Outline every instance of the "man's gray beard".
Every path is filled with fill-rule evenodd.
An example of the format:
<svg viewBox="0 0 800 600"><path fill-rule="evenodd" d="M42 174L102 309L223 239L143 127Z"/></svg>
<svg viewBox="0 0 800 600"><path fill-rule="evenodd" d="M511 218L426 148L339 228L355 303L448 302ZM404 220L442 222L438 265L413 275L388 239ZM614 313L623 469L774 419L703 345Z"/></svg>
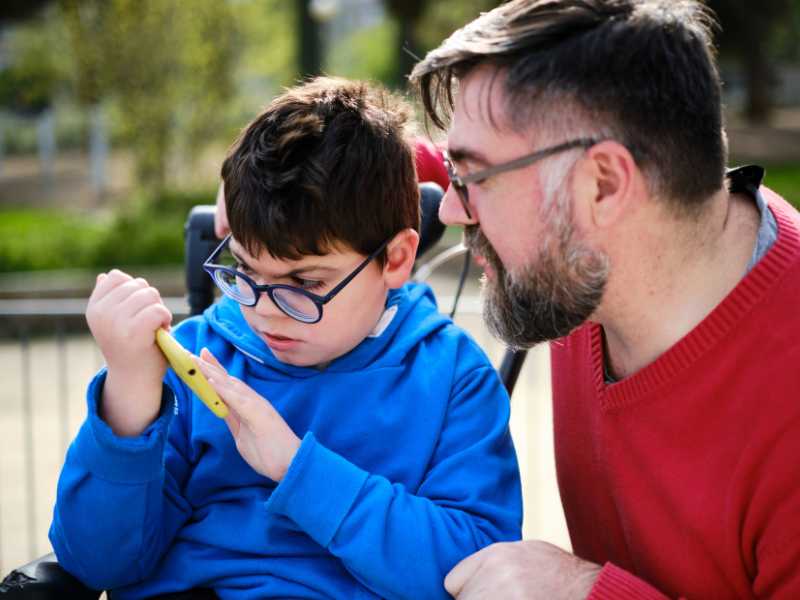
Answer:
<svg viewBox="0 0 800 600"><path fill-rule="evenodd" d="M511 347L520 349L529 348L541 342L563 337L587 320L600 304L606 284L608 269L607 257L602 253L591 249L582 241L576 240L567 198L554 198L553 214L547 220L543 241L538 250L536 258L515 274L507 271L489 242L476 225L465 229L465 239L468 247L484 257L494 273L494 279L483 277L483 317L491 333Z"/></svg>

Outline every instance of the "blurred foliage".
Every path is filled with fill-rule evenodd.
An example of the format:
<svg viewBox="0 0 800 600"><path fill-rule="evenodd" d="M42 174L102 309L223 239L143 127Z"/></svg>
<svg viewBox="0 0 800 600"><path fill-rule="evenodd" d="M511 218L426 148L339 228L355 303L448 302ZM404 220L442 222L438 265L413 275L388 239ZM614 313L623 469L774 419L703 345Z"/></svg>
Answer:
<svg viewBox="0 0 800 600"><path fill-rule="evenodd" d="M80 268L103 269L115 266L179 264L183 262L183 225L191 207L197 204L214 204L215 190L192 191L167 189L155 197L143 193L123 211L111 216L77 214L65 210L21 209L5 210L0 221L0 272L4 272Z"/></svg>
<svg viewBox="0 0 800 600"><path fill-rule="evenodd" d="M136 167L136 189L105 217L61 211L7 210L0 217L0 271L76 267L103 268L114 265L180 263L182 259L182 226L191 205L214 202L214 190L175 191L177 164L185 167L210 146L218 153L282 86L295 84L301 71L303 41L299 31L301 8L307 8L308 0L118 0L53 0L44 9L4 30L5 65L0 71L0 106L28 116L55 105L60 129L59 144L79 145L87 137L86 108L100 105L106 110L113 146L132 150ZM403 47L422 57L462 25L498 5L500 0L383 0L385 19L337 40L329 40L321 58L329 74L379 81L402 88L409 67ZM742 0L707 0L719 13L723 27L719 40L722 57L753 68L765 55L769 61L800 59L800 0L776 0L755 8ZM800 201L800 165L770 165L766 183L794 202ZM32 121L4 134L6 152L35 149L36 131ZM319 22L312 22L305 35L318 36L325 31ZM768 81L759 90L770 90ZM26 0L13 0L21 7Z"/></svg>
<svg viewBox="0 0 800 600"><path fill-rule="evenodd" d="M768 121L774 107L773 90L777 80L777 61L789 58L797 59L800 42L800 0L773 0L761 3L755 10L751 3L740 0L707 0L707 4L716 14L721 26L716 38L722 59L733 59L741 66L745 78L747 93L743 115L751 122L763 123Z"/></svg>
<svg viewBox="0 0 800 600"><path fill-rule="evenodd" d="M366 80L376 80L388 84L393 81L396 76L396 65L394 44L397 38L397 26L393 21L385 20L372 27L358 30L346 40L332 48L327 63L330 72L344 75L351 78Z"/></svg>
<svg viewBox="0 0 800 600"><path fill-rule="evenodd" d="M77 96L86 106L111 100L118 105L122 138L134 152L138 182L153 191L162 189L166 182L167 158L179 131L185 139L184 147L188 153L221 127L219 113L234 91L232 75L238 49L236 20L229 3L212 0L194 1L190 10L180 0L59 0L58 5L70 39L74 60L73 81Z"/></svg>
<svg viewBox="0 0 800 600"><path fill-rule="evenodd" d="M796 163L790 164L767 164L764 184L775 191L800 210L800 164Z"/></svg>
<svg viewBox="0 0 800 600"><path fill-rule="evenodd" d="M57 94L65 85L68 74L68 64L63 55L53 51L55 41L59 39L59 28L49 19L38 17L18 27L16 35L10 37L5 51L15 59L0 69L0 106L18 114L27 115L35 115L52 105Z"/></svg>
<svg viewBox="0 0 800 600"><path fill-rule="evenodd" d="M502 3L500 0L452 0L429 2L418 24L418 38L421 50L425 52L438 46L451 34L457 29L463 26L477 17L483 12L488 11Z"/></svg>

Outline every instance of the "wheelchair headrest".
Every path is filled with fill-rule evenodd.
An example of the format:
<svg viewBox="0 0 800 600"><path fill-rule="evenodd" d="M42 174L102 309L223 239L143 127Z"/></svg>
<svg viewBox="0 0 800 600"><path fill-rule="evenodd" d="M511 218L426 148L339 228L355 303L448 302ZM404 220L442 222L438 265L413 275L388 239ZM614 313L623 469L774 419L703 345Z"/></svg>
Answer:
<svg viewBox="0 0 800 600"><path fill-rule="evenodd" d="M441 239L446 227L439 219L438 215L439 209L444 193L442 189L438 184L431 182L420 183L421 222L420 231L420 242L417 254L417 259Z"/></svg>

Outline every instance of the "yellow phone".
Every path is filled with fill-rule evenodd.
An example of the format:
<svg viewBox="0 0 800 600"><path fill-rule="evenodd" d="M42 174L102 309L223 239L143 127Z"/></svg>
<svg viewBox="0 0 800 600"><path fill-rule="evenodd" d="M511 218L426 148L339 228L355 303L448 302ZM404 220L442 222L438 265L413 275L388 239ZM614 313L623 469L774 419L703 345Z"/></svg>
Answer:
<svg viewBox="0 0 800 600"><path fill-rule="evenodd" d="M163 328L159 328L156 332L156 342L175 372L195 393L200 399L216 416L223 418L228 415L228 408L208 382L193 360L189 351L184 348Z"/></svg>

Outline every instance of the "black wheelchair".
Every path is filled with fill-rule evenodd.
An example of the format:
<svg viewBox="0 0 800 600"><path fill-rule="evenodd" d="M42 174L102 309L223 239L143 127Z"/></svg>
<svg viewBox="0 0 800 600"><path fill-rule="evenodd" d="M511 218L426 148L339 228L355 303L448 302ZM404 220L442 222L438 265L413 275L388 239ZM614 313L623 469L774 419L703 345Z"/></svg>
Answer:
<svg viewBox="0 0 800 600"><path fill-rule="evenodd" d="M60 567L53 552L11 571L0 584L0 595L1 599L54 600L96 600L103 592L87 588L77 579ZM194 206L188 217L184 228L185 248L185 269L187 294L190 316L199 314L214 301L214 283L201 266L219 242L214 233L215 206ZM420 230L421 238L418 253L418 267L415 271L415 279L424 280L439 266L455 258L464 257L464 262L451 313L451 317L454 313L469 269L469 257L465 246L458 244L446 249L427 261L420 260L442 237L445 227L438 219L438 210L443 194L441 187L434 183L420 183L420 196L422 217ZM507 349L498 368L498 372L510 396L524 362L526 352ZM216 596L207 590L163 596L159 598L193 598L200 600Z"/></svg>

